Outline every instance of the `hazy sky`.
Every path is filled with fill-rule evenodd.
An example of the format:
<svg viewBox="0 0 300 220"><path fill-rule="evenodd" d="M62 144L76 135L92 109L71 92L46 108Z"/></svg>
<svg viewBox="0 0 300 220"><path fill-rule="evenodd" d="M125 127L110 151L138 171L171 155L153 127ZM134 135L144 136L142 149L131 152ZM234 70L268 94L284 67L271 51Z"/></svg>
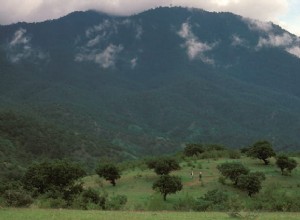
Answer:
<svg viewBox="0 0 300 220"><path fill-rule="evenodd" d="M146 10L158 6L183 6L201 8L210 11L228 11L247 17L258 19L264 21L271 21L282 26L284 28L291 32L300 36L300 0L214 0L64 0L0 0L0 24L11 24L19 21L34 22L58 18L74 11L77 11L93 9L109 13L120 15L128 15Z"/></svg>

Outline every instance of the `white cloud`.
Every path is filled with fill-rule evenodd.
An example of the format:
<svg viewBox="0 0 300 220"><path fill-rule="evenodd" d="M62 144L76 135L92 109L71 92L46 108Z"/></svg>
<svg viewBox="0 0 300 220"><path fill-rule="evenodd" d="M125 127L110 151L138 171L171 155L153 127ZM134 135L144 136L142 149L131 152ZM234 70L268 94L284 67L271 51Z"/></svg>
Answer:
<svg viewBox="0 0 300 220"><path fill-rule="evenodd" d="M96 37L88 41L87 46L88 47L93 47L98 44L99 44L100 40L101 40L101 36L99 35L96 36Z"/></svg>
<svg viewBox="0 0 300 220"><path fill-rule="evenodd" d="M100 65L101 67L106 69L107 68L114 67L118 53L119 53L123 50L123 46L121 45L115 46L117 45L110 44L110 45L106 47L103 51L99 52L98 50L94 50L90 51L88 50L81 53L78 53L75 57L75 61L80 62L86 61L90 61Z"/></svg>
<svg viewBox="0 0 300 220"><path fill-rule="evenodd" d="M14 36L10 43L10 46L14 46L20 44L26 44L30 41L29 40L25 35L27 31L24 29L23 28L19 29L19 30L15 32Z"/></svg>
<svg viewBox="0 0 300 220"><path fill-rule="evenodd" d="M199 41L198 39L193 33L189 24L187 23L183 23L179 32L178 31L178 35L182 38L185 39L185 43L183 46L187 49L187 53L190 59L192 60L198 58L200 58L204 63L213 64L214 64L214 60L209 58L205 55L205 52L212 50L214 45L210 45Z"/></svg>
<svg viewBox="0 0 300 220"><path fill-rule="evenodd" d="M131 62L131 68L133 69L137 66L137 62L138 58L136 57L132 59L131 58L130 64Z"/></svg>
<svg viewBox="0 0 300 220"><path fill-rule="evenodd" d="M247 23L250 30L262 31L263 32L268 32L272 31L273 27L272 23L270 22L265 22L253 19L246 18L242 19Z"/></svg>
<svg viewBox="0 0 300 220"><path fill-rule="evenodd" d="M243 39L237 35L233 35L231 39L232 41L231 45L234 46L246 46L247 43L246 40Z"/></svg>
<svg viewBox="0 0 300 220"><path fill-rule="evenodd" d="M290 48L287 48L286 50L287 52L294 55L299 58L300 58L300 46L294 46Z"/></svg>
<svg viewBox="0 0 300 220"><path fill-rule="evenodd" d="M281 35L275 35L272 33L270 34L269 34L268 38L264 38L260 37L257 47L265 47L263 46L272 47L286 47L291 45L294 41L290 34L286 33L285 33Z"/></svg>
<svg viewBox="0 0 300 220"><path fill-rule="evenodd" d="M20 62L22 60L26 59L30 59L33 60L31 61L48 59L50 57L38 49L34 48L31 44L31 40L27 35L26 37L27 30L22 28L21 28L15 32L12 38L9 43L7 50L8 52L8 56L11 62L14 63Z"/></svg>

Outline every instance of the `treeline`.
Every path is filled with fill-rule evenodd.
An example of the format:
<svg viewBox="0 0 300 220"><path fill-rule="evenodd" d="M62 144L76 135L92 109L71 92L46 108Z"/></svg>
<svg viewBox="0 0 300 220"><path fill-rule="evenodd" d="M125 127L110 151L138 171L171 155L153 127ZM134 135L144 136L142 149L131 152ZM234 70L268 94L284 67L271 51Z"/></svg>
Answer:
<svg viewBox="0 0 300 220"><path fill-rule="evenodd" d="M66 158L75 161L80 161L89 170L94 169L98 160L108 158L113 161L118 161L124 159L125 155L122 149L112 144L104 139L87 136L87 135L78 133L51 123L43 119L21 114L14 111L0 111L0 180L7 179L9 180L19 178L24 172L27 166L33 161L42 161L46 159L62 159Z"/></svg>

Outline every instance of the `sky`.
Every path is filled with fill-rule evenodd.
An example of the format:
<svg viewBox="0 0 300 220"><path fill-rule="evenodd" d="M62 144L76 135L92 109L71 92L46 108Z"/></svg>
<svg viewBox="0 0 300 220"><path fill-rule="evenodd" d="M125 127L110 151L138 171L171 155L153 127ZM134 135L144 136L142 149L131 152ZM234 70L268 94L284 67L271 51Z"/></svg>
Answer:
<svg viewBox="0 0 300 220"><path fill-rule="evenodd" d="M223 11L230 12L247 17L264 21L270 21L281 26L285 29L294 34L300 36L300 0L235 0L65 0L67 1L59 0L0 0L0 24L4 25L14 23L21 21L30 22L37 22L52 19L56 19L74 11L83 11L92 9L116 15L129 15L160 6L177 6L201 8L208 11Z"/></svg>

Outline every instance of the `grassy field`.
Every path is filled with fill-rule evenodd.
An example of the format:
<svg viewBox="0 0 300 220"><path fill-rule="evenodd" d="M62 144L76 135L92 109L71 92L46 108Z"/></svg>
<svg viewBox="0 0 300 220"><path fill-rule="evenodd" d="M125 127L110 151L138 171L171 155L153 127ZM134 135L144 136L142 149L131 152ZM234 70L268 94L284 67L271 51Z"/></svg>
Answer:
<svg viewBox="0 0 300 220"><path fill-rule="evenodd" d="M183 220L204 219L208 220L235 219L241 219L274 220L285 219L294 220L299 219L300 213L242 213L242 216L239 218L235 217L231 217L229 214L221 212L147 212L113 211L91 211L69 210L56 210L34 209L0 209L0 220L38 220L42 219L65 220L91 220L95 219L108 220L114 220L118 219L127 220L153 220L151 219L160 220Z"/></svg>
<svg viewBox="0 0 300 220"><path fill-rule="evenodd" d="M240 204L247 204L243 210L251 210L251 204L263 195L269 197L268 191L282 192L286 195L300 195L300 171L299 167L294 170L291 176L282 176L279 169L275 165L275 159L271 160L271 164L267 166L263 165L262 161L244 157L237 160L223 158L215 159L203 159L186 161L181 163L181 169L172 173L172 175L176 175L181 177L183 185L183 190L175 194L168 195L167 201L163 201L162 196L152 189L152 184L158 177L153 171L148 169L143 165L124 170L115 187L105 180L100 178L96 175L88 176L83 179L85 188L90 187L98 191L102 194L108 194L110 198L116 195L125 195L128 201L121 211L112 211L90 210L86 211L80 210L54 209L39 209L38 201L29 208L25 209L0 208L0 220L11 220L60 219L64 220L81 219L79 220L92 219L114 220L116 219L129 220L142 219L140 220L161 219L165 220L203 219L276 219L299 219L300 213L290 212L238 212L241 216L239 218L230 216L227 212L192 212L188 210L184 210L184 212L175 212L178 201L187 201L191 198L195 199L201 197L211 190L216 189L229 193L231 197L236 198L236 202ZM251 198L244 192L233 187L229 181L225 185L220 183L218 179L220 175L217 169L217 165L225 162L240 161L252 171L260 171L265 173L267 179L263 183L261 192ZM198 175L200 171L203 173L202 183L198 180ZM194 173L194 179L190 175L192 168ZM299 158L295 158L300 163Z"/></svg>
<svg viewBox="0 0 300 220"><path fill-rule="evenodd" d="M101 179L96 175L87 177L84 179L85 187L91 187L109 194L110 195L127 195L128 201L124 210L148 210L152 211L165 210L174 210L174 204L179 200L189 197L198 198L204 195L208 190L219 189L227 192L234 196L237 196L245 202L251 202L251 200L256 198L249 198L246 193L235 188L230 184L222 185L218 180L220 175L217 169L217 165L229 161L240 161L252 171L260 171L266 174L266 181L263 182L263 191L268 188L276 188L287 193L300 193L300 171L298 167L293 171L291 176L282 176L279 169L275 165L275 159L271 160L271 164L267 166L263 165L262 161L244 157L238 160L228 159L216 159L218 160L208 159L194 160L181 163L182 169L171 173L172 175L176 175L181 177L183 184L183 190L175 194L168 195L166 203L163 201L161 195L152 190L152 184L159 177L151 170L141 167L123 171L121 179L117 180L117 185L114 187L108 182L103 179ZM198 172L203 172L202 183L198 180ZM194 178L191 178L190 173L193 168ZM300 162L298 158L298 163Z"/></svg>

